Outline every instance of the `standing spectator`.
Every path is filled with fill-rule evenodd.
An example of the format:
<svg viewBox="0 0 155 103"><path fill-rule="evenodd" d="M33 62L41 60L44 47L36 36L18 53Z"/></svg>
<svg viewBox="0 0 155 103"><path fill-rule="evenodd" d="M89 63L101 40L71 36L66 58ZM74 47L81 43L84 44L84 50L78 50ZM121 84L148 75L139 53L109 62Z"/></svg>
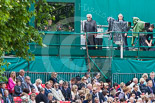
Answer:
<svg viewBox="0 0 155 103"><path fill-rule="evenodd" d="M60 84L56 83L54 84L54 88L52 88L52 93L55 98L60 101L65 101L65 99L60 89L59 90L59 85Z"/></svg>
<svg viewBox="0 0 155 103"><path fill-rule="evenodd" d="M36 96L35 101L36 99L36 103L45 102L43 103L48 103L48 99L47 98L44 94L45 93L45 89L44 88L40 88L40 93Z"/></svg>
<svg viewBox="0 0 155 103"><path fill-rule="evenodd" d="M64 82L63 85L63 89L61 90L64 97L66 101L70 101L71 99L71 91L68 87L68 82Z"/></svg>
<svg viewBox="0 0 155 103"><path fill-rule="evenodd" d="M52 92L51 90L52 86L51 88L51 83L50 82L46 82L45 85L45 96L49 96L47 95Z"/></svg>
<svg viewBox="0 0 155 103"><path fill-rule="evenodd" d="M6 84L3 82L1 82L0 85L0 92L2 95L3 97L4 95L4 93Z"/></svg>
<svg viewBox="0 0 155 103"><path fill-rule="evenodd" d="M90 74L91 73L87 72L86 71L85 76L87 79L87 84L90 83L91 83L91 79Z"/></svg>
<svg viewBox="0 0 155 103"><path fill-rule="evenodd" d="M92 32L97 32L97 25L95 20L92 20L92 15L91 14L87 14L87 20L84 25L84 32ZM96 34L91 34L89 33L88 36L88 45L95 45L95 40ZM88 47L88 49L93 50L96 48L94 47Z"/></svg>
<svg viewBox="0 0 155 103"><path fill-rule="evenodd" d="M25 71L23 69L19 71L19 75L16 79L20 80L22 83L25 83L25 79L24 74L25 76Z"/></svg>
<svg viewBox="0 0 155 103"><path fill-rule="evenodd" d="M155 93L155 91L153 89L153 85L152 80L149 80L147 84L147 88L146 93L151 94L151 93Z"/></svg>
<svg viewBox="0 0 155 103"><path fill-rule="evenodd" d="M28 88L31 93L31 89L34 88L33 84L31 82L31 78L28 76L26 76L25 79L25 83L23 84L24 86L24 88Z"/></svg>
<svg viewBox="0 0 155 103"><path fill-rule="evenodd" d="M52 72L50 80L54 81L53 82L53 84L57 83L57 73L56 72Z"/></svg>
<svg viewBox="0 0 155 103"><path fill-rule="evenodd" d="M36 94L34 93L32 93L30 99L31 97L30 103L36 103L35 97L36 99Z"/></svg>
<svg viewBox="0 0 155 103"><path fill-rule="evenodd" d="M21 81L19 80L16 81L16 86L14 88L14 93L15 91L14 95L16 96L20 96L23 91L23 86L21 85Z"/></svg>
<svg viewBox="0 0 155 103"><path fill-rule="evenodd" d="M13 99L11 95L10 96L8 90L5 90L4 92L4 96L3 97L4 103L13 103Z"/></svg>
<svg viewBox="0 0 155 103"><path fill-rule="evenodd" d="M16 73L15 72L11 72L10 77L9 76L7 87L10 93L13 93L14 89L14 87L16 84Z"/></svg>
<svg viewBox="0 0 155 103"><path fill-rule="evenodd" d="M36 93L39 93L39 91L41 87L42 81L39 79L37 79L33 85L36 91Z"/></svg>

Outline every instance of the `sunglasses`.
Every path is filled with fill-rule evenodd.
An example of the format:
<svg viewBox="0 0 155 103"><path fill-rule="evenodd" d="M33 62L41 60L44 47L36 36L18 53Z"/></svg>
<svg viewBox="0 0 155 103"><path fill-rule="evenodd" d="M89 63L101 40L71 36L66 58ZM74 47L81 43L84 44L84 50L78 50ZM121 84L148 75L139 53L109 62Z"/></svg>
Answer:
<svg viewBox="0 0 155 103"><path fill-rule="evenodd" d="M89 18L91 17L86 17Z"/></svg>

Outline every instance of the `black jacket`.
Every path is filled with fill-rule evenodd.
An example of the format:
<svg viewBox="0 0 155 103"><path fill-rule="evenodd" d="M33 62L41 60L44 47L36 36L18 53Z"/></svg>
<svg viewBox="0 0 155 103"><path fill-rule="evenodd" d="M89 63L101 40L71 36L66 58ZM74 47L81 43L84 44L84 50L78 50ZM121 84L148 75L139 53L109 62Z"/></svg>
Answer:
<svg viewBox="0 0 155 103"><path fill-rule="evenodd" d="M155 93L155 90L154 92L153 88L151 88L147 86L146 93L151 94L151 93ZM150 90L152 89L152 91Z"/></svg>
<svg viewBox="0 0 155 103"><path fill-rule="evenodd" d="M86 21L84 24L84 32L97 32L97 26L96 21L92 20L90 21Z"/></svg>
<svg viewBox="0 0 155 103"><path fill-rule="evenodd" d="M98 92L97 94L98 94L100 103L102 103L102 100L104 103L104 97L102 93ZM97 97L96 93L95 95L93 92L92 97L92 103L94 103L95 96L96 97Z"/></svg>
<svg viewBox="0 0 155 103"><path fill-rule="evenodd" d="M17 84L14 88L14 93L15 91L14 96L20 96L20 95L23 91L23 87L21 86L17 86Z"/></svg>
<svg viewBox="0 0 155 103"><path fill-rule="evenodd" d="M72 100L71 99L71 91L68 87L66 91L63 87L63 89L61 91L66 101Z"/></svg>
<svg viewBox="0 0 155 103"><path fill-rule="evenodd" d="M44 94L40 93L36 96L35 101L36 99L36 103L45 102L43 103L48 103L48 99L47 98Z"/></svg>

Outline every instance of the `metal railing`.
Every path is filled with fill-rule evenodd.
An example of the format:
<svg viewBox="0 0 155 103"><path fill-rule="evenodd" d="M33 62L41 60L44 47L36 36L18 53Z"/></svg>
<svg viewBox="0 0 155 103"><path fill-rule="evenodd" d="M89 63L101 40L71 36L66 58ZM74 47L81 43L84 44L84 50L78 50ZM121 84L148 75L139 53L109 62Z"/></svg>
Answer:
<svg viewBox="0 0 155 103"><path fill-rule="evenodd" d="M48 82L51 77L51 73L53 72L25 72L25 76L30 76L32 84L33 82L34 84L36 79L41 79L43 83ZM78 76L82 77L86 74L83 72L57 72L57 78L59 82L59 80L70 81L71 79L72 78ZM8 78L9 78L11 72L5 72L4 75L5 76ZM93 77L96 72L90 72L90 76ZM19 74L19 72L16 72L16 76L20 75Z"/></svg>
<svg viewBox="0 0 155 103"><path fill-rule="evenodd" d="M115 83L119 83L120 84L122 82L126 83L134 78L138 78L138 80L142 77L143 73L113 73L112 76L112 84ZM149 74L148 73L148 75L149 75Z"/></svg>

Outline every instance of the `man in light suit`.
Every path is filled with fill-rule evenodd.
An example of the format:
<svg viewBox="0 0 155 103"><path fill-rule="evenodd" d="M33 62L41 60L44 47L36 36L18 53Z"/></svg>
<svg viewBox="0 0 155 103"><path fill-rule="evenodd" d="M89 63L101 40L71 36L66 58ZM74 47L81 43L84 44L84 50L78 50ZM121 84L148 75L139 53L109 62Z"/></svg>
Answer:
<svg viewBox="0 0 155 103"><path fill-rule="evenodd" d="M51 89L52 91L53 96L59 101L65 101L65 99L60 89L59 90L59 85L60 84L56 83L54 84L54 88Z"/></svg>
<svg viewBox="0 0 155 103"><path fill-rule="evenodd" d="M22 70L20 70L19 75L16 79L20 80L22 83L25 83L25 79L24 74L25 76L25 72L22 68Z"/></svg>

